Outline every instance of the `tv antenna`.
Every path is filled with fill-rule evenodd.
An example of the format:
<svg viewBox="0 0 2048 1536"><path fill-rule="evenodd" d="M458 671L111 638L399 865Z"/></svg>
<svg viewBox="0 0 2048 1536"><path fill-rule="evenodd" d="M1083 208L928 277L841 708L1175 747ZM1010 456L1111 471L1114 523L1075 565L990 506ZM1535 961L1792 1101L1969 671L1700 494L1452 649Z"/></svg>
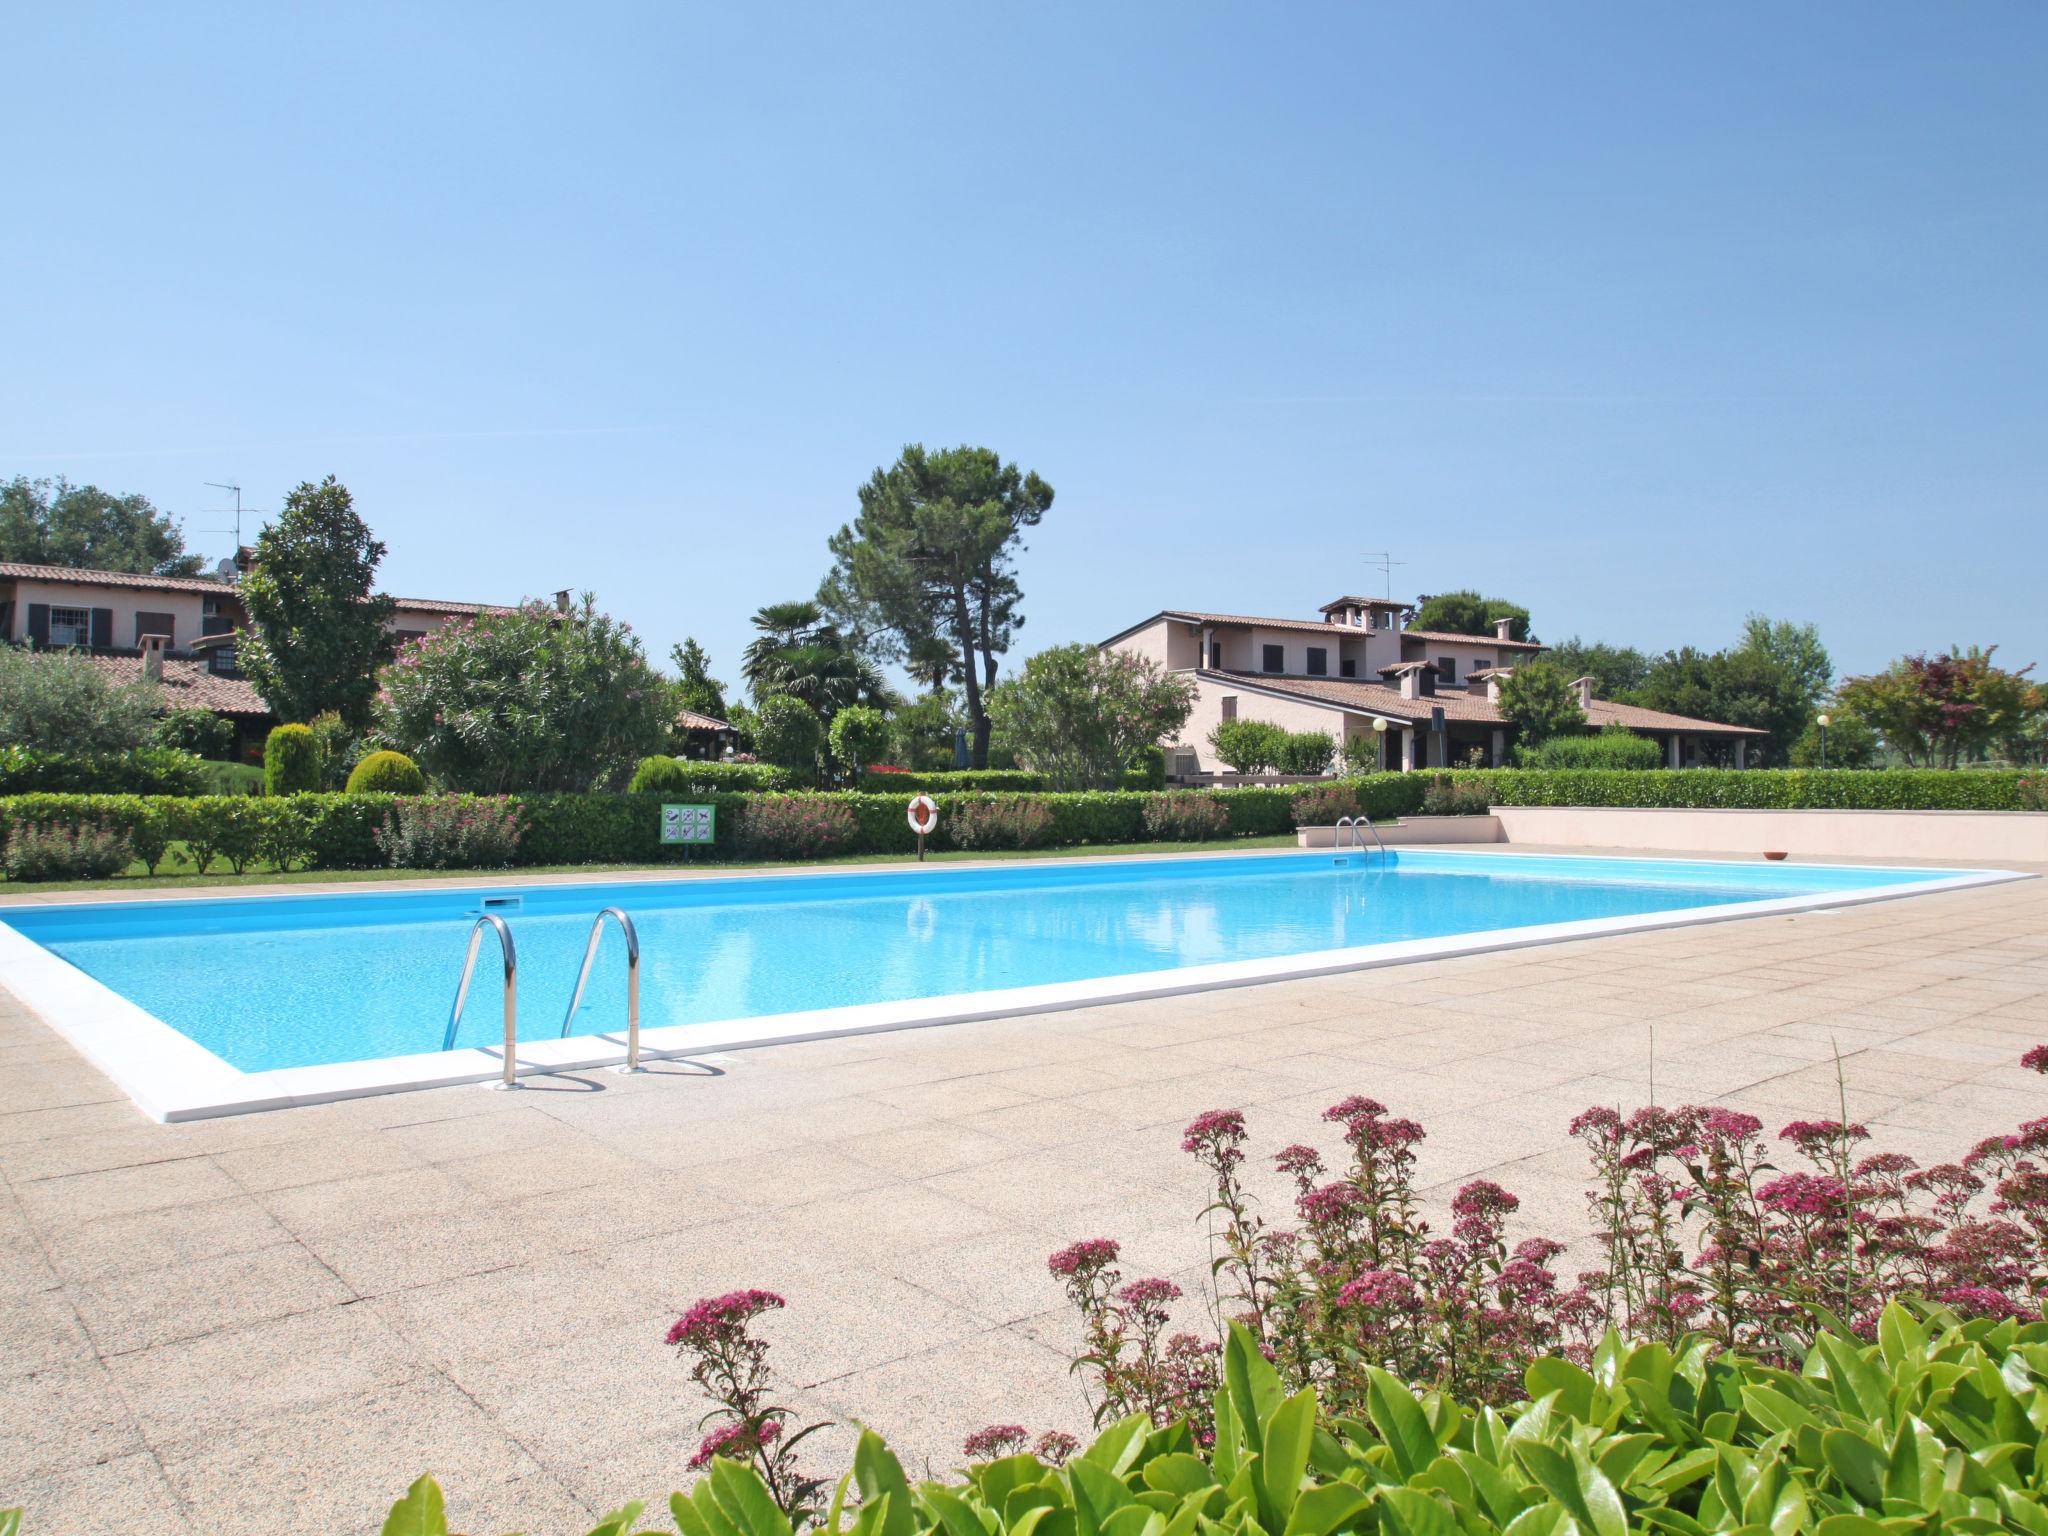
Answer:
<svg viewBox="0 0 2048 1536"><path fill-rule="evenodd" d="M1369 567L1378 569L1383 577L1385 599L1391 602L1391 574L1394 567L1404 565L1408 562L1393 559L1390 552L1366 552L1364 558L1368 561Z"/></svg>
<svg viewBox="0 0 2048 1536"><path fill-rule="evenodd" d="M208 487L232 491L235 496L235 522L232 531L235 538L236 553L239 554L242 544L241 528L242 524L242 489L237 483L205 482ZM227 532L231 530L221 528L200 531L205 532Z"/></svg>

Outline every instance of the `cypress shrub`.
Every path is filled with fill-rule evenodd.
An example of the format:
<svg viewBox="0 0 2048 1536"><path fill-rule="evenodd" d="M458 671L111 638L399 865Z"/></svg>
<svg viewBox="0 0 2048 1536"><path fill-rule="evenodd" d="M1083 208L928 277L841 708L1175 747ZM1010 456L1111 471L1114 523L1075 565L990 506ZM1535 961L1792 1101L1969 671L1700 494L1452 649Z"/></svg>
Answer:
<svg viewBox="0 0 2048 1536"><path fill-rule="evenodd" d="M273 796L318 792L323 788L324 757L319 739L311 727L303 724L284 724L271 729L266 740L264 754L265 793Z"/></svg>

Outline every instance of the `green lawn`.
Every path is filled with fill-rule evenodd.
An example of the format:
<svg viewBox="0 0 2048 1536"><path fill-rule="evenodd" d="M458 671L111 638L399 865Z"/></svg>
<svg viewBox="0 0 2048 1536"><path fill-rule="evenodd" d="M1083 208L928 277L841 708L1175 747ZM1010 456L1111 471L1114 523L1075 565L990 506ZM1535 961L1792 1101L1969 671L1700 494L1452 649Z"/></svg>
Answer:
<svg viewBox="0 0 2048 1536"><path fill-rule="evenodd" d="M635 871L701 871L768 868L798 869L869 864L888 865L915 862L915 854L899 854L854 854L807 861L726 861L685 864L672 860L658 862L536 866L499 871L467 869L435 870L377 869L276 872L267 866L253 865L242 875L219 873L202 876L191 872L187 860L184 874L165 868L152 878L139 862L113 880L18 882L0 879L0 893L119 889L123 895L143 895L158 889L311 883L346 883L403 879L484 880L553 873L598 874ZM1034 859L1249 850L1294 847L1294 834L1200 842L1159 842L1071 846L1030 850L934 851L927 855L928 863L984 859ZM175 853L167 864L179 862Z"/></svg>

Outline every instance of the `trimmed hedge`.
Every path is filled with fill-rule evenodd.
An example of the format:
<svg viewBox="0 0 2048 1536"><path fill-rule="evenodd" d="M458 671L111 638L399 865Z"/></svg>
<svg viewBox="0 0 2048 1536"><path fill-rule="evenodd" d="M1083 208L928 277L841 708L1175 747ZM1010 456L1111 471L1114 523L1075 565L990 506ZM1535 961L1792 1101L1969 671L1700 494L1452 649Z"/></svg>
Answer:
<svg viewBox="0 0 2048 1536"><path fill-rule="evenodd" d="M1193 791L1050 793L1031 796L1051 818L1042 846L1078 846L1158 840L1182 820L1164 808L1147 817L1147 807L1197 793L1222 803L1231 837L1284 836L1297 825L1297 808L1315 813L1347 794L1375 820L1416 814L1430 795L1484 798L1492 804L1687 807L2020 810L2030 807L2022 789L2031 776L2015 772L1722 770L1542 772L1510 769L1378 774L1302 785ZM368 868L386 864L375 839L392 795L305 794L254 801L245 796L173 797L114 794L29 794L0 797L0 835L17 825L104 827L128 837L139 858L153 865L170 843L218 850L231 863L259 821L274 847L303 847L302 862L313 868ZM692 793L717 807L717 842L707 850L659 843L660 808L674 792L618 794L533 793L507 797L521 809L528 829L518 855L520 864L633 863L746 857L741 833L759 796L697 789ZM907 793L828 792L787 797L829 804L838 844L838 851L872 854L913 852L916 840L906 821ZM1014 795L939 793L938 848L952 847L951 826L986 819L963 809L1001 803Z"/></svg>
<svg viewBox="0 0 2048 1536"><path fill-rule="evenodd" d="M378 750L365 755L349 773L345 788L348 794L383 793L402 795L419 795L426 791L425 777L412 758L392 750Z"/></svg>
<svg viewBox="0 0 2048 1536"><path fill-rule="evenodd" d="M1042 792L1048 790L1049 782L1045 775L1021 770L954 770L925 772L887 771L868 768L862 772L859 788L866 793L938 794L944 792Z"/></svg>
<svg viewBox="0 0 2048 1536"><path fill-rule="evenodd" d="M205 787L204 761L191 753L169 747L153 747L120 754L80 755L53 753L15 745L0 746L0 796L42 793L170 795L188 796L202 793Z"/></svg>
<svg viewBox="0 0 2048 1536"><path fill-rule="evenodd" d="M641 759L628 785L628 792L677 794L705 790L774 792L793 788L793 775L789 770L769 764L710 762L666 756L652 756Z"/></svg>

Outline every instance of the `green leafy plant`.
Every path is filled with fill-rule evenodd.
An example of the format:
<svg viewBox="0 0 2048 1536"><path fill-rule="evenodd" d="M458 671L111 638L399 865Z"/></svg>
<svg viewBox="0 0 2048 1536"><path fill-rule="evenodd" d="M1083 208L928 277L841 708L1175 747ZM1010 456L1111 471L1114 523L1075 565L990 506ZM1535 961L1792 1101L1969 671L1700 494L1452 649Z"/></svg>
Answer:
<svg viewBox="0 0 2048 1536"><path fill-rule="evenodd" d="M665 756L654 756L641 759L628 786L628 792L671 795L704 792L778 791L789 788L792 776L789 771L769 764L712 762Z"/></svg>
<svg viewBox="0 0 2048 1536"><path fill-rule="evenodd" d="M1321 775L1328 772L1336 756L1336 741L1326 732L1289 732L1281 738L1274 756L1274 765L1281 774L1293 776Z"/></svg>
<svg viewBox="0 0 2048 1536"><path fill-rule="evenodd" d="M825 728L818 714L806 702L780 693L760 700L754 730L756 750L762 759L806 781L814 778L825 749Z"/></svg>
<svg viewBox="0 0 2048 1536"><path fill-rule="evenodd" d="M425 777L412 759L397 751L381 750L366 755L350 773L346 783L346 793L351 794L382 793L408 795L423 794L426 788Z"/></svg>
<svg viewBox="0 0 2048 1536"><path fill-rule="evenodd" d="M1217 757L1232 770L1241 774L1254 774L1268 771L1278 759L1288 735L1282 728L1269 722L1246 718L1239 718L1222 722L1209 733L1208 742Z"/></svg>
<svg viewBox="0 0 2048 1536"><path fill-rule="evenodd" d="M988 695L988 710L1004 745L1030 770L1043 775L1051 787L1064 790L1114 787L1137 755L1180 733L1191 711L1195 692L1189 679L1166 671L1148 658L1077 644L1048 649L1028 658L1019 676L999 684Z"/></svg>
<svg viewBox="0 0 2048 1536"><path fill-rule="evenodd" d="M0 796L38 793L125 794L188 796L205 792L206 762L184 751L165 747L152 747L117 753L86 755L52 752L20 745L0 745Z"/></svg>
<svg viewBox="0 0 2048 1536"><path fill-rule="evenodd" d="M1357 791L1351 786L1340 782L1327 785L1312 786L1294 797L1291 808L1292 821L1296 827L1315 826L1333 826L1340 818L1357 816L1361 811Z"/></svg>
<svg viewBox="0 0 2048 1536"><path fill-rule="evenodd" d="M889 726L883 711L864 705L849 705L834 714L828 733L830 753L841 782L858 782L866 766L879 760L887 749Z"/></svg>
<svg viewBox="0 0 2048 1536"><path fill-rule="evenodd" d="M24 646L0 644L0 746L19 746L66 756L102 757L132 752L157 743L156 715L163 703L161 688L143 681L118 682L84 653L36 651Z"/></svg>
<svg viewBox="0 0 2048 1536"><path fill-rule="evenodd" d="M1499 680L1497 707L1501 717L1519 729L1520 744L1534 748L1559 735L1578 732L1584 725L1584 714L1570 679L1555 663L1533 661L1520 665Z"/></svg>
<svg viewBox="0 0 2048 1536"><path fill-rule="evenodd" d="M435 797L403 797L391 802L376 842L392 867L418 869L507 867L516 861L525 826L521 807L510 797L439 796Z"/></svg>
<svg viewBox="0 0 2048 1536"><path fill-rule="evenodd" d="M320 791L324 787L324 761L319 738L309 725L283 724L272 728L266 739L264 757L265 792L271 796Z"/></svg>
<svg viewBox="0 0 2048 1536"><path fill-rule="evenodd" d="M1663 766L1664 750L1656 741L1618 726L1610 726L1592 735L1559 735L1517 752L1517 761L1523 767L1542 770L1575 769L1652 770Z"/></svg>
<svg viewBox="0 0 2048 1536"><path fill-rule="evenodd" d="M742 815L739 842L748 853L773 857L824 857L845 850L858 834L859 822L849 806L820 795L759 796L748 800Z"/></svg>
<svg viewBox="0 0 2048 1536"><path fill-rule="evenodd" d="M1423 792L1419 809L1425 815L1483 815L1489 812L1491 805L1489 787L1485 782L1442 774L1431 775Z"/></svg>
<svg viewBox="0 0 2048 1536"><path fill-rule="evenodd" d="M186 707L168 710L157 718L154 735L155 745L189 753L207 760L223 760L231 756L235 728L227 718L204 709Z"/></svg>
<svg viewBox="0 0 2048 1536"><path fill-rule="evenodd" d="M599 611L588 593L566 612L537 602L452 623L407 644L380 673L377 718L381 737L414 759L436 784L461 792L586 791L621 784L636 761L666 744L670 730L672 685L649 667L632 627Z"/></svg>

